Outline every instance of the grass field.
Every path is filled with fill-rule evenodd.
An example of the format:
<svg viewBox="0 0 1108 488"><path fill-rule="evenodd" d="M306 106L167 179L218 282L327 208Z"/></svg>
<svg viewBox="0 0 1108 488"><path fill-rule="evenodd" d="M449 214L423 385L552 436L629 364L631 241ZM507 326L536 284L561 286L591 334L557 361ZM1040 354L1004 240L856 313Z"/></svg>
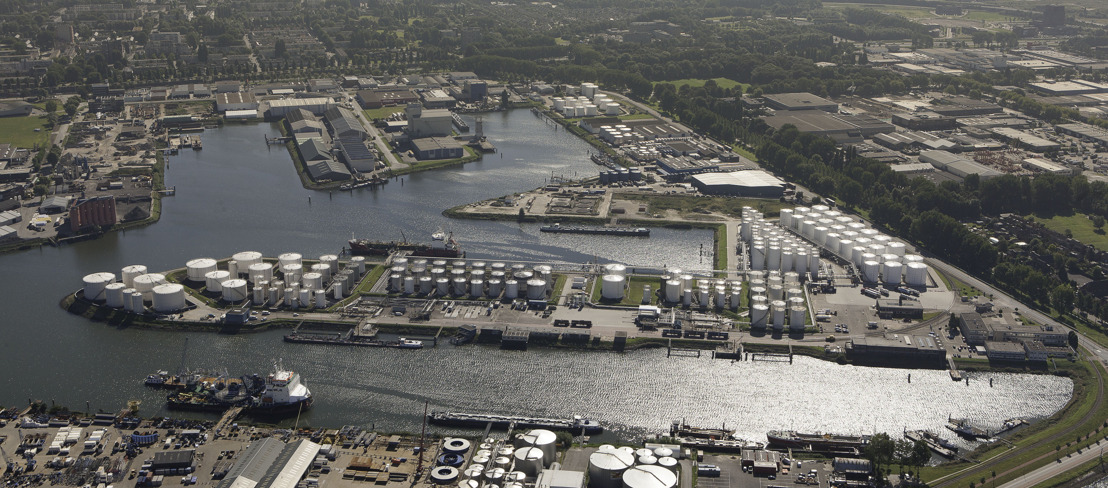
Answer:
<svg viewBox="0 0 1108 488"><path fill-rule="evenodd" d="M748 159L752 161L757 162L759 158L753 152L739 144L734 144L732 147L735 152Z"/></svg>
<svg viewBox="0 0 1108 488"><path fill-rule="evenodd" d="M707 79L680 79L682 80L665 81L660 83L671 83L679 89L684 85L688 85L693 88L702 87L706 83ZM742 86L744 93L749 89L750 85L742 83L726 78L718 77L720 78L713 78L717 85L722 88L729 89L738 86Z"/></svg>
<svg viewBox="0 0 1108 488"><path fill-rule="evenodd" d="M972 20L990 22L997 22L1006 21L1015 18L1009 15L994 12L980 11L968 11L962 18L968 20Z"/></svg>
<svg viewBox="0 0 1108 488"><path fill-rule="evenodd" d="M617 116L621 120L633 120L646 119L650 119L655 118L651 115L646 113L636 113L634 114Z"/></svg>
<svg viewBox="0 0 1108 488"><path fill-rule="evenodd" d="M899 15L910 19L933 18L937 17L928 8L922 7L911 7L895 5L877 5L853 3L839 3L823 3L826 8L842 9L849 8L861 8L878 10L883 13L894 15Z"/></svg>
<svg viewBox="0 0 1108 488"><path fill-rule="evenodd" d="M954 278L948 276L940 271L936 270L936 273L945 285L949 289L960 295L971 297L981 296L982 292L974 287Z"/></svg>
<svg viewBox="0 0 1108 488"><path fill-rule="evenodd" d="M1097 233L1092 221L1085 214L1075 213L1074 215L1066 216L1056 216L1046 219L1032 215L1024 217L1044 224L1049 229L1064 234L1067 229L1071 231L1074 238L1081 242L1095 247L1101 250L1108 250L1108 234L1104 233Z"/></svg>
<svg viewBox="0 0 1108 488"><path fill-rule="evenodd" d="M404 107L396 106L389 107L383 107L376 109L371 109L363 110L365 117L369 120L382 119L396 113L404 111Z"/></svg>
<svg viewBox="0 0 1108 488"><path fill-rule="evenodd" d="M619 302L613 302L602 299L602 280L595 280L591 299L595 302L613 305L636 306L641 304L643 296L643 289L644 285L651 285L651 293L657 291L660 282L658 277L648 277L632 276L628 281L626 293L623 300ZM656 297L651 297L651 303L657 303Z"/></svg>
<svg viewBox="0 0 1108 488"><path fill-rule="evenodd" d="M0 142L9 143L16 147L33 148L36 143L43 144L48 143L50 131L46 129L46 118L35 116L23 116L19 117L8 117L0 118ZM40 132L35 132L36 127Z"/></svg>

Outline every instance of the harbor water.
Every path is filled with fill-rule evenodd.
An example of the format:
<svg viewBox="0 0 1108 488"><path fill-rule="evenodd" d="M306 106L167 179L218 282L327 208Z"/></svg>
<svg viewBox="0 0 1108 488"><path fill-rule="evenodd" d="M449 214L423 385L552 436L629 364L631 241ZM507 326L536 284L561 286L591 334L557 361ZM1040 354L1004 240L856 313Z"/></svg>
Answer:
<svg viewBox="0 0 1108 488"><path fill-rule="evenodd" d="M164 393L143 388L141 378L157 369L175 371L182 366L181 346L189 339L186 367L225 370L230 374L265 373L276 358L300 373L317 398L314 407L301 420L302 425L372 424L382 430L417 430L424 400L434 408L513 414L582 415L599 419L622 438L664 430L673 418L716 427L724 421L741 435L760 441L766 430L780 428L860 433L918 428L940 429L948 416L967 417L989 428L1008 418L1045 416L1063 406L1073 390L1071 380L1043 375L996 375L992 389L987 381L951 382L944 372L851 367L801 358L795 364L737 363L691 358L667 358L659 350L621 354L533 350L523 353L473 346L415 351L284 344L279 331L237 336L115 328L69 315L56 306L61 297L79 287L83 275L142 263L154 271L175 268L196 257L225 257L242 250L257 250L270 257L289 250L311 256L338 252L352 235L374 239L424 241L440 226L453 232L471 258L504 260L617 261L632 265L706 269L712 256L700 256L700 248L712 249L712 233L704 230L653 229L650 238L580 235L545 235L530 223L449 220L440 214L444 208L536 188L554 175L572 178L596 174L600 168L587 159L589 145L522 110L485 115L483 130L500 151L465 166L405 176L379 189L326 192L303 190L285 149L265 146L264 136L278 133L270 124L233 125L203 133L205 148L170 157L166 185L177 187L177 195L164 199L162 220L152 226L60 248L50 247L0 256L7 278L0 287L4 303L0 364L10 373L0 376L0 405L21 405L35 398L79 409L114 411L132 399L141 399L143 415L163 413Z"/></svg>

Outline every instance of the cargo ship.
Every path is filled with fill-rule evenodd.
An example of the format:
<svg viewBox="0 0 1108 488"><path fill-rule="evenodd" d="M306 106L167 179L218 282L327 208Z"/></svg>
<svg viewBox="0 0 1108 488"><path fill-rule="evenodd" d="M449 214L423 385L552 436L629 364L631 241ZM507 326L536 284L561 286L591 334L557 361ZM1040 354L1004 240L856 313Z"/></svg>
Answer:
<svg viewBox="0 0 1108 488"><path fill-rule="evenodd" d="M181 410L208 411L221 411L234 407L241 407L246 413L254 415L270 415L293 414L310 407L313 401L312 393L301 381L299 374L276 365L273 372L263 378L256 374L224 380L216 383L203 383L194 390L182 391L167 396L167 408Z"/></svg>
<svg viewBox="0 0 1108 488"><path fill-rule="evenodd" d="M353 238L348 241L350 252L355 255L376 256L386 256L394 252L405 252L413 256L423 257L464 258L465 254L457 240L453 237L452 233L448 234L440 230L432 234L432 244L422 244L403 241L371 241L367 239L361 239Z"/></svg>
<svg viewBox="0 0 1108 488"><path fill-rule="evenodd" d="M930 450L944 457L953 458L957 456L958 446L926 430L919 430L915 431L906 431L903 436L909 440L915 442L924 442Z"/></svg>
<svg viewBox="0 0 1108 488"><path fill-rule="evenodd" d="M577 432L583 431L587 434L594 434L602 432L603 428L598 422L577 416L567 419L536 418L532 417L488 414L481 414L454 412L433 412L428 415L428 420L431 424L470 427L484 427L491 423L495 427L503 428L513 424L518 428L539 428Z"/></svg>
<svg viewBox="0 0 1108 488"><path fill-rule="evenodd" d="M794 431L768 431L767 436L770 445L803 449L820 450L861 449L867 445L870 436L862 435L848 435L813 433L801 433Z"/></svg>
<svg viewBox="0 0 1108 488"><path fill-rule="evenodd" d="M626 236L648 237L651 231L647 228L625 228L603 227L584 227L562 226L558 223L540 227L540 232L553 233L590 234Z"/></svg>
<svg viewBox="0 0 1108 488"><path fill-rule="evenodd" d="M689 425L683 421L674 420L672 424L670 433L672 437L688 437L708 439L728 440L733 438L734 429L718 428L695 427Z"/></svg>
<svg viewBox="0 0 1108 488"><path fill-rule="evenodd" d="M422 349L424 345L423 341L404 338L400 338L396 341L385 341L373 339L368 339L356 338L348 334L342 335L319 333L306 333L294 332L284 336L283 342L307 344L342 345L368 347L381 347L407 349Z"/></svg>

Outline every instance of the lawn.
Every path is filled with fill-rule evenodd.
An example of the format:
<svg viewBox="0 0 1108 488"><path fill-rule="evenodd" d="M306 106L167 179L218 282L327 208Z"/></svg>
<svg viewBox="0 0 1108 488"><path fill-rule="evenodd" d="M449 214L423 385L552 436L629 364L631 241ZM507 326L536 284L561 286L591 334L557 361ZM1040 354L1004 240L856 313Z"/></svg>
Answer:
<svg viewBox="0 0 1108 488"><path fill-rule="evenodd" d="M839 3L825 3L824 6L828 8L835 8L839 9L846 8L860 8L873 9L886 14L899 15L911 19L931 18L936 16L928 8L922 7L910 7L895 5L880 5L849 3Z"/></svg>
<svg viewBox="0 0 1108 488"><path fill-rule="evenodd" d="M374 109L362 110L367 120L383 119L395 113L403 112L405 108L398 106L390 106Z"/></svg>
<svg viewBox="0 0 1108 488"><path fill-rule="evenodd" d="M36 144L44 144L48 142L50 132L46 127L46 118L35 116L20 116L18 117L8 117L0 118L0 142L9 143L16 147L32 149ZM35 133L36 128L41 130Z"/></svg>
<svg viewBox="0 0 1108 488"><path fill-rule="evenodd" d="M660 83L671 83L679 89L684 85L688 85L692 88L695 88L704 86L707 80L705 79L680 79L682 80L664 81ZM730 89L741 85L745 93L751 85L742 83L726 78L719 77L713 79L720 88Z"/></svg>
<svg viewBox="0 0 1108 488"><path fill-rule="evenodd" d="M935 270L946 287L961 296L974 297L983 295L981 291L961 281L951 277L937 270Z"/></svg>
<svg viewBox="0 0 1108 488"><path fill-rule="evenodd" d="M1049 229L1063 234L1069 229L1072 233L1073 238L1083 243L1094 246L1098 249L1108 251L1108 235L1102 231L1098 232L1093 223L1085 214L1075 213L1074 215L1066 216L1057 216L1047 219L1039 217L1033 215L1024 217L1044 224Z"/></svg>
<svg viewBox="0 0 1108 488"><path fill-rule="evenodd" d="M628 281L626 292L623 300L617 303L613 303L602 299L602 280L595 280L593 286L592 300L595 302L614 305L635 306L642 304L643 292L643 287L648 284L651 288L651 293L655 293L659 289L660 283L660 277L636 276L631 276ZM657 303L657 298L652 296L651 303Z"/></svg>
<svg viewBox="0 0 1108 488"><path fill-rule="evenodd" d="M979 11L968 11L962 18L970 20L989 22L997 22L1006 21L1010 19L1017 18L1011 15L1008 15L995 12Z"/></svg>
<svg viewBox="0 0 1108 488"><path fill-rule="evenodd" d="M732 147L735 152L748 159L752 161L757 162L758 158L756 154L739 144L734 144Z"/></svg>

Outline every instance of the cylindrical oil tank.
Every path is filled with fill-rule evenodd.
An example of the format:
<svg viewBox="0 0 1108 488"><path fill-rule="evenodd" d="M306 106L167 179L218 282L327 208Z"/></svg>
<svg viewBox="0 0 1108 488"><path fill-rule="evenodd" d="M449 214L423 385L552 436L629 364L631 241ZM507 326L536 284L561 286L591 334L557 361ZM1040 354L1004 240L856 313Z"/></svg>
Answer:
<svg viewBox="0 0 1108 488"><path fill-rule="evenodd" d="M635 458L633 454L618 450L601 450L590 455L588 471L590 481L589 488L622 488L622 474L633 466Z"/></svg>
<svg viewBox="0 0 1108 488"><path fill-rule="evenodd" d="M756 245L752 246L750 252L751 256L750 267L753 270L760 271L765 269L765 247L757 243Z"/></svg>
<svg viewBox="0 0 1108 488"><path fill-rule="evenodd" d="M829 230L827 227L821 226L816 226L813 232L813 240L816 244L821 246L825 244L827 235Z"/></svg>
<svg viewBox="0 0 1108 488"><path fill-rule="evenodd" d="M758 304L769 305L769 298L765 295L752 295L750 298L750 302L753 306L753 304Z"/></svg>
<svg viewBox="0 0 1108 488"><path fill-rule="evenodd" d="M537 476L544 466L544 452L540 449L536 447L523 447L516 450L514 454L515 464L515 469L525 473L529 476Z"/></svg>
<svg viewBox="0 0 1108 488"><path fill-rule="evenodd" d="M794 250L790 248L782 251L781 256L781 260L780 269L783 271L793 271L795 264L795 254Z"/></svg>
<svg viewBox="0 0 1108 488"><path fill-rule="evenodd" d="M903 262L907 263L918 262L922 263L924 260L923 256L916 254L906 254L903 259Z"/></svg>
<svg viewBox="0 0 1108 488"><path fill-rule="evenodd" d="M410 269L413 274L421 275L427 272L428 266L428 260L420 258L422 259L416 259L410 262Z"/></svg>
<svg viewBox="0 0 1108 488"><path fill-rule="evenodd" d="M290 283L299 282L303 269L302 264L296 263L289 263L281 266L281 270L285 281Z"/></svg>
<svg viewBox="0 0 1108 488"><path fill-rule="evenodd" d="M518 280L510 279L505 282L505 291L504 296L508 299L515 299L519 297L519 284Z"/></svg>
<svg viewBox="0 0 1108 488"><path fill-rule="evenodd" d="M909 286L918 287L926 286L927 269L927 265L921 262L909 262L905 271L906 277L906 282Z"/></svg>
<svg viewBox="0 0 1108 488"><path fill-rule="evenodd" d="M326 291L321 289L317 289L312 291L314 296L315 308L320 308L318 309L326 308L327 304L326 295Z"/></svg>
<svg viewBox="0 0 1108 488"><path fill-rule="evenodd" d="M838 252L840 245L840 234L833 232L829 232L826 236L824 247L829 250L836 253Z"/></svg>
<svg viewBox="0 0 1108 488"><path fill-rule="evenodd" d="M107 307L116 308L122 308L124 304L124 290L128 287L123 283L112 282L104 286L104 295Z"/></svg>
<svg viewBox="0 0 1108 488"><path fill-rule="evenodd" d="M789 228L791 225L794 214L794 209L782 209L779 214L779 222L782 227Z"/></svg>
<svg viewBox="0 0 1108 488"><path fill-rule="evenodd" d="M335 281L332 285L332 295L335 300L342 300L345 295L345 289L343 281Z"/></svg>
<svg viewBox="0 0 1108 488"><path fill-rule="evenodd" d="M207 258L198 258L188 261L186 264L186 272L188 281L202 282L206 273L217 269L217 263L215 259Z"/></svg>
<svg viewBox="0 0 1108 488"><path fill-rule="evenodd" d="M446 272L445 268L438 267L436 268L432 268L430 272L432 278L436 280L440 278L444 278L446 276Z"/></svg>
<svg viewBox="0 0 1108 488"><path fill-rule="evenodd" d="M147 267L144 265L129 265L121 269L122 282L129 288L134 286L133 283L134 278L143 274L147 274Z"/></svg>
<svg viewBox="0 0 1108 488"><path fill-rule="evenodd" d="M860 268L864 262L863 258L866 251L865 247L861 246L856 246L852 248L851 252L850 261L854 264L856 268Z"/></svg>
<svg viewBox="0 0 1108 488"><path fill-rule="evenodd" d="M470 297L484 297L484 288L485 284L482 279L471 279L469 285L470 283Z"/></svg>
<svg viewBox="0 0 1108 488"><path fill-rule="evenodd" d="M135 292L133 288L126 288L122 290L122 307L124 311L131 312L132 310L132 296ZM138 295L141 297L141 294Z"/></svg>
<svg viewBox="0 0 1108 488"><path fill-rule="evenodd" d="M252 290L252 299L255 304L260 304L264 302L266 297L265 296L268 289L268 283L264 284L260 282L255 284Z"/></svg>
<svg viewBox="0 0 1108 488"><path fill-rule="evenodd" d="M626 266L622 264L618 263L612 263L605 265L605 273L609 275L613 275L626 276Z"/></svg>
<svg viewBox="0 0 1108 488"><path fill-rule="evenodd" d="M622 474L623 488L675 488L677 484L677 474L664 467L650 464L631 467Z"/></svg>
<svg viewBox="0 0 1108 488"><path fill-rule="evenodd" d="M444 439L443 448L444 451L450 453L463 453L468 452L472 444L467 439L459 438L448 438Z"/></svg>
<svg viewBox="0 0 1108 488"><path fill-rule="evenodd" d="M874 253L866 252L862 254L862 260L863 264L868 261L872 261L880 264L880 258L873 254Z"/></svg>
<svg viewBox="0 0 1108 488"><path fill-rule="evenodd" d="M804 306L794 306L789 308L789 328L795 330L803 330L805 326L807 310Z"/></svg>
<svg viewBox="0 0 1108 488"><path fill-rule="evenodd" d="M259 281L271 281L273 277L273 268L271 264L263 262L251 264L247 270L248 278L251 283L255 283Z"/></svg>
<svg viewBox="0 0 1108 488"><path fill-rule="evenodd" d="M886 245L886 253L895 254L898 256L905 256L906 247L904 243L900 242L888 242Z"/></svg>
<svg viewBox="0 0 1108 488"><path fill-rule="evenodd" d="M862 269L862 280L868 283L876 283L879 278L879 262L870 260L863 262Z"/></svg>
<svg viewBox="0 0 1108 488"><path fill-rule="evenodd" d="M487 282L488 288L488 296L491 298L498 298L503 291L503 281L500 279L493 278L495 279L491 279Z"/></svg>
<svg viewBox="0 0 1108 488"><path fill-rule="evenodd" d="M159 313L169 313L178 311L186 307L184 288L182 285L175 283L168 283L156 286L152 291L152 304L155 311Z"/></svg>
<svg viewBox="0 0 1108 488"><path fill-rule="evenodd" d="M602 298L609 300L622 300L624 296L625 284L625 279L623 275L615 274L603 275L602 282Z"/></svg>
<svg viewBox="0 0 1108 488"><path fill-rule="evenodd" d="M234 260L227 261L227 269L230 274L233 278L238 278L240 269L238 262Z"/></svg>
<svg viewBox="0 0 1108 488"><path fill-rule="evenodd" d="M432 469L430 476L432 483L442 485L452 483L456 481L460 474L459 470L457 468L450 466L439 466Z"/></svg>
<svg viewBox="0 0 1108 488"><path fill-rule="evenodd" d="M151 296L150 294L155 286L166 283L165 276L159 273L148 273L148 274L137 276L134 280L134 287L136 291L144 295L144 299Z"/></svg>
<svg viewBox="0 0 1108 488"><path fill-rule="evenodd" d="M782 285L771 285L768 289L768 295L771 300L783 300L785 297L784 293L784 289Z"/></svg>
<svg viewBox="0 0 1108 488"><path fill-rule="evenodd" d="M767 325L767 318L769 314L769 306L761 303L756 303L751 306L751 326L754 328L765 328Z"/></svg>
<svg viewBox="0 0 1108 488"><path fill-rule="evenodd" d="M665 282L664 294L667 302L676 303L680 300L682 285L681 281L677 279L672 279Z"/></svg>
<svg viewBox="0 0 1108 488"><path fill-rule="evenodd" d="M399 273L394 273L389 276L389 283L388 288L390 292L397 293L401 291L403 275ZM461 279L464 281L464 278L458 278Z"/></svg>
<svg viewBox="0 0 1108 488"><path fill-rule="evenodd" d="M730 309L734 312L738 309L741 303L741 291L736 289L731 292L729 302Z"/></svg>
<svg viewBox="0 0 1108 488"><path fill-rule="evenodd" d="M899 285L901 282L903 271L903 265L898 261L886 261L882 266L882 275L884 283L891 285Z"/></svg>
<svg viewBox="0 0 1108 488"><path fill-rule="evenodd" d="M276 305L279 300L284 289L271 285L268 290L268 306L272 307Z"/></svg>
<svg viewBox="0 0 1108 488"><path fill-rule="evenodd" d="M799 297L793 297L786 300L790 308L795 307L804 307L804 299Z"/></svg>
<svg viewBox="0 0 1108 488"><path fill-rule="evenodd" d="M350 261L349 266L353 267L357 271L359 275L364 274L366 270L365 267L365 257L361 256L353 256ZM337 269L333 267L332 270Z"/></svg>
<svg viewBox="0 0 1108 488"><path fill-rule="evenodd" d="M434 284L433 279L429 276L421 276L418 281L419 293L423 294L427 294L431 292L433 288Z"/></svg>
<svg viewBox="0 0 1108 488"><path fill-rule="evenodd" d="M780 270L781 266L781 251L780 247L774 246L767 247L766 262L766 268L770 270Z"/></svg>
<svg viewBox="0 0 1108 488"><path fill-rule="evenodd" d="M106 272L99 272L86 275L83 279L84 287L84 297L89 300L98 301L105 301L105 288L109 283L113 283L116 278L114 273ZM154 284L150 284L149 289L140 291L145 292L152 288ZM139 275L142 276L151 276L149 275Z"/></svg>
<svg viewBox="0 0 1108 488"><path fill-rule="evenodd" d="M206 288L209 293L220 293L222 290L222 282L230 279L230 271L217 270L206 273L205 278Z"/></svg>
<svg viewBox="0 0 1108 488"><path fill-rule="evenodd" d="M332 264L319 263L311 265L310 269L312 273L316 273L320 274L322 281L325 282L330 281L332 272Z"/></svg>
<svg viewBox="0 0 1108 488"><path fill-rule="evenodd" d="M546 295L546 281L541 279L532 279L527 281L527 296L529 300L538 300L545 299Z"/></svg>
<svg viewBox="0 0 1108 488"><path fill-rule="evenodd" d="M851 254L850 254L854 246L854 241L850 239L842 239L839 244L839 248L834 251L841 256L848 259L850 258Z"/></svg>
<svg viewBox="0 0 1108 488"><path fill-rule="evenodd" d="M663 467L672 472L676 472L679 463L675 458L671 457L658 457L658 465Z"/></svg>
<svg viewBox="0 0 1108 488"><path fill-rule="evenodd" d="M284 305L290 307L295 308L299 306L299 302L298 289L290 287L286 287L283 292L284 296Z"/></svg>
<svg viewBox="0 0 1108 488"><path fill-rule="evenodd" d="M298 253L292 252L288 252L279 255L278 258L279 264L283 267L291 264L295 264L302 265L302 255Z"/></svg>
<svg viewBox="0 0 1108 488"><path fill-rule="evenodd" d="M752 236L752 221L744 220L740 223L739 236L742 241L747 243L751 242Z"/></svg>
<svg viewBox="0 0 1108 488"><path fill-rule="evenodd" d="M242 269L247 269L250 265L261 261L263 257L261 253L254 251L242 251L234 254L231 259L237 262L241 270Z"/></svg>
<svg viewBox="0 0 1108 488"><path fill-rule="evenodd" d="M403 293L407 294L411 294L415 293L416 287L416 281L415 277L411 276L405 276L402 281L402 285Z"/></svg>
<svg viewBox="0 0 1108 488"><path fill-rule="evenodd" d="M814 237L815 229L817 222L812 220L806 220L802 222L800 229L803 236L810 239Z"/></svg>
<svg viewBox="0 0 1108 488"><path fill-rule="evenodd" d="M461 296L466 294L468 281L463 277L459 277L452 280L453 286L453 295L457 296Z"/></svg>
<svg viewBox="0 0 1108 488"><path fill-rule="evenodd" d="M477 464L472 464L464 470L465 477L472 478L466 482L469 483L473 483L473 488L480 486L478 479L483 478L484 466ZM458 485L462 487L469 485Z"/></svg>
<svg viewBox="0 0 1108 488"><path fill-rule="evenodd" d="M230 302L238 302L246 299L247 295L247 284L246 280L240 279L230 279L221 283L221 288L222 300Z"/></svg>
<svg viewBox="0 0 1108 488"><path fill-rule="evenodd" d="M450 280L446 277L435 279L436 294L440 296L445 296L449 294Z"/></svg>
<svg viewBox="0 0 1108 488"><path fill-rule="evenodd" d="M900 261L899 256L889 253L879 255L879 262L883 263L891 261Z"/></svg>
<svg viewBox="0 0 1108 488"><path fill-rule="evenodd" d="M787 287L790 284L799 283L801 277L799 273L795 272L787 272L783 274L784 283Z"/></svg>
<svg viewBox="0 0 1108 488"><path fill-rule="evenodd" d="M136 313L145 313L144 299L142 293L136 291L130 295L131 305L131 312ZM125 296L125 301L127 298Z"/></svg>
<svg viewBox="0 0 1108 488"><path fill-rule="evenodd" d="M794 260L794 265L793 270L800 275L805 275L808 271L808 255L807 250L799 249L795 251L796 256Z"/></svg>
<svg viewBox="0 0 1108 488"><path fill-rule="evenodd" d="M698 301L701 307L707 307L709 304L709 288L705 287L699 288L697 293L698 295Z"/></svg>
<svg viewBox="0 0 1108 488"><path fill-rule="evenodd" d="M802 300L804 296L802 288L789 288L786 292L786 299L798 298Z"/></svg>
<svg viewBox="0 0 1108 488"><path fill-rule="evenodd" d="M819 252L817 251L813 251L809 253L807 270L813 279L818 279L820 271Z"/></svg>
<svg viewBox="0 0 1108 488"><path fill-rule="evenodd" d="M784 328L786 316L787 302L780 300L775 301L771 301L772 317L772 327L779 330Z"/></svg>
<svg viewBox="0 0 1108 488"><path fill-rule="evenodd" d="M514 273L513 277L521 283L525 283L534 278L535 277L534 272L530 271L522 270L524 271L519 271Z"/></svg>
<svg viewBox="0 0 1108 488"><path fill-rule="evenodd" d="M637 457L637 461L638 465L656 465L658 458L651 454L640 456Z"/></svg>
<svg viewBox="0 0 1108 488"><path fill-rule="evenodd" d="M498 485L503 482L503 480L507 472L504 468L500 467L494 467L491 469L486 469L484 474L485 478L489 484L486 484L486 488L491 484L494 486Z"/></svg>

